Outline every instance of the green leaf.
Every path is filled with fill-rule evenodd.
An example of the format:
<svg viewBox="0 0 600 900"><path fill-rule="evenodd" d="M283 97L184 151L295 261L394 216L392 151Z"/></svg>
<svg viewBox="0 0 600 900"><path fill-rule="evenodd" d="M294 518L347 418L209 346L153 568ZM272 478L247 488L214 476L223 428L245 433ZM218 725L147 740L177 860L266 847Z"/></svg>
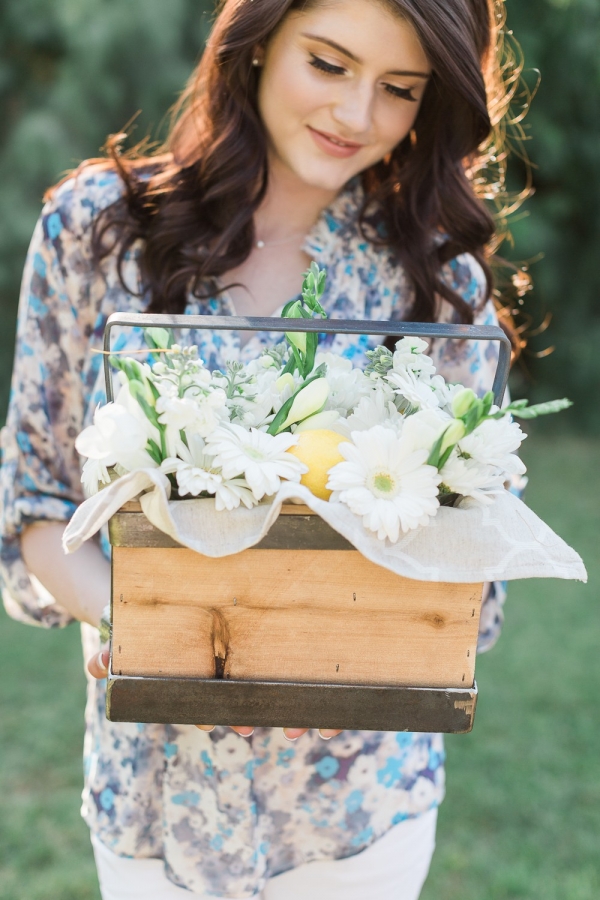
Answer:
<svg viewBox="0 0 600 900"><path fill-rule="evenodd" d="M153 439L149 438L146 446L146 450L154 461L159 465L162 461L162 457L160 449L156 443Z"/></svg>
<svg viewBox="0 0 600 900"><path fill-rule="evenodd" d="M155 409L148 401L145 385L138 381L132 381L129 385L129 390L131 395L138 403L148 420L160 430L161 426L158 420L158 416Z"/></svg>
<svg viewBox="0 0 600 900"><path fill-rule="evenodd" d="M438 439L433 446L427 461L428 465L432 465L439 469L440 467L441 453L441 449L444 441L445 433L442 433Z"/></svg>
<svg viewBox="0 0 600 900"><path fill-rule="evenodd" d="M573 406L573 402L566 398L561 399L531 406L522 407L515 409L510 407L508 408L514 417L526 420L533 419L543 416L558 413Z"/></svg>
<svg viewBox="0 0 600 900"><path fill-rule="evenodd" d="M152 327L150 328L144 329L144 337L146 342L150 349L169 349L173 343L173 336L171 331L163 328Z"/></svg>
<svg viewBox="0 0 600 900"><path fill-rule="evenodd" d="M494 394L490 391L484 396L483 401L482 417L485 418L489 415L491 409L494 403Z"/></svg>

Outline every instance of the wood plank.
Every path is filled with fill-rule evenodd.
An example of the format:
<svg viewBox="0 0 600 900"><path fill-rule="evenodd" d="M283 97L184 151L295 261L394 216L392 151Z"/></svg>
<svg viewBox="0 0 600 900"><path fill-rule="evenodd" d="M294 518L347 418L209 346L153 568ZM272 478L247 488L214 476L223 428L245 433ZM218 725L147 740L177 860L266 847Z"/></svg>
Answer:
<svg viewBox="0 0 600 900"><path fill-rule="evenodd" d="M317 516L309 507L304 504L286 503L282 506L281 515L306 515ZM139 499L126 502L121 508L121 513L130 512L141 512L142 510Z"/></svg>
<svg viewBox="0 0 600 900"><path fill-rule="evenodd" d="M441 584L404 579L370 562L357 552L251 550L216 561L187 550L113 548L113 637L115 674L135 676L212 677L261 681L380 684L459 688L472 686L482 586Z"/></svg>
<svg viewBox="0 0 600 900"><path fill-rule="evenodd" d="M278 518L264 539L253 549L268 550L289 550L298 548L310 550L342 550L355 551L354 546L318 516L305 513L306 507L292 507L299 512L286 513ZM109 522L109 537L112 545L118 547L183 549L181 545L166 534L153 526L141 511L118 512Z"/></svg>
<svg viewBox="0 0 600 900"><path fill-rule="evenodd" d="M260 683L218 680L118 677L111 672L108 679L107 716L112 721L182 724L208 723L218 725L254 725L258 727L314 727L355 730L466 733L472 729L477 699L477 688L450 690L423 688L350 686L342 685Z"/></svg>

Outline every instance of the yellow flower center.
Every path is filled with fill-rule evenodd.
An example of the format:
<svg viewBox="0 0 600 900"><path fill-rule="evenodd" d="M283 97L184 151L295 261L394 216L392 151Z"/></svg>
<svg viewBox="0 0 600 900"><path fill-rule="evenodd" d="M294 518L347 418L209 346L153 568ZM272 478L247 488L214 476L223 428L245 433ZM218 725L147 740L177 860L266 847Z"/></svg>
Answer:
<svg viewBox="0 0 600 900"><path fill-rule="evenodd" d="M377 472L371 478L371 489L374 494L380 498L384 499L388 499L397 493L398 485L396 481L389 472Z"/></svg>

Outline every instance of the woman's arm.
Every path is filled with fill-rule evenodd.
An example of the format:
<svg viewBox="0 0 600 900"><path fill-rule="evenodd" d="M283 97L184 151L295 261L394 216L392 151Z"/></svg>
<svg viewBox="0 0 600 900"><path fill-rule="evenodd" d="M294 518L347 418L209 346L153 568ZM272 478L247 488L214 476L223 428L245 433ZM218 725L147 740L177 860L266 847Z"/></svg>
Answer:
<svg viewBox="0 0 600 900"><path fill-rule="evenodd" d="M59 522L40 522L26 527L21 538L21 546L24 561L28 570L72 617L95 627L99 626L102 612L110 600L110 564L103 555L98 544L91 542L84 543L76 554L66 555L61 546L64 524Z"/></svg>

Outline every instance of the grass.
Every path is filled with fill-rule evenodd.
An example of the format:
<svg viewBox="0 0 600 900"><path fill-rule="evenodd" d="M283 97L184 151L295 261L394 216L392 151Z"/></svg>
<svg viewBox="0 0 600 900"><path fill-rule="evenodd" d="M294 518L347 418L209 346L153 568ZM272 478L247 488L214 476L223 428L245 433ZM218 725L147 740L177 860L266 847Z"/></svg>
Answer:
<svg viewBox="0 0 600 900"><path fill-rule="evenodd" d="M600 831L600 792L597 699L600 693L598 606L600 586L598 553L600 479L597 463L600 453L600 440L537 434L526 443L524 451L532 479L527 502L582 554L590 572L589 586L559 581L530 581L513 585L509 595L505 633L497 648L478 662L480 701L473 735L448 738L448 797L441 810L437 853L422 900L598 900L600 893L597 836ZM78 814L81 783L82 714L84 690L78 629L52 633L24 627L1 615L0 630L0 900L99 900L87 830Z"/></svg>

